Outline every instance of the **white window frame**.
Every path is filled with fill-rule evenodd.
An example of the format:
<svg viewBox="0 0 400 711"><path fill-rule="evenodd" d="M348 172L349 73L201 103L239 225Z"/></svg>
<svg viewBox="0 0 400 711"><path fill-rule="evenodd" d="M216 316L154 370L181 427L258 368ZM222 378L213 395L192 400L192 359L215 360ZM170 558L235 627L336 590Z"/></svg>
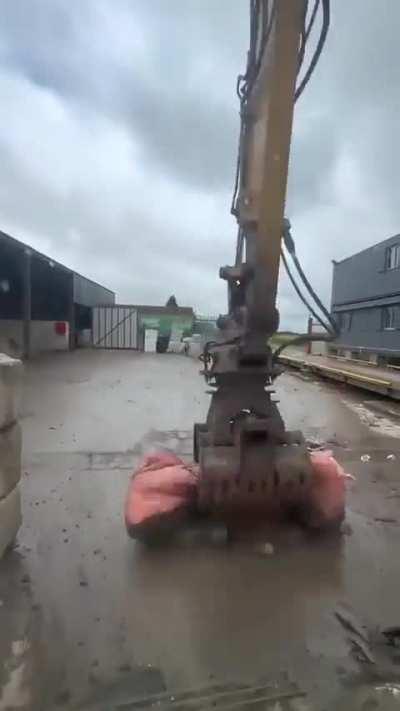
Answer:
<svg viewBox="0 0 400 711"><path fill-rule="evenodd" d="M383 308L382 319L382 324L383 330L390 331L396 330L396 310L399 308L395 306L387 306ZM385 317L388 316L388 318Z"/></svg>
<svg viewBox="0 0 400 711"><path fill-rule="evenodd" d="M350 312L339 312L339 317L338 322L339 328L342 332L349 331L351 330L352 324L352 311L348 311Z"/></svg>
<svg viewBox="0 0 400 711"><path fill-rule="evenodd" d="M397 269L400 265L400 244L396 244L387 248L386 262L386 266L388 270Z"/></svg>

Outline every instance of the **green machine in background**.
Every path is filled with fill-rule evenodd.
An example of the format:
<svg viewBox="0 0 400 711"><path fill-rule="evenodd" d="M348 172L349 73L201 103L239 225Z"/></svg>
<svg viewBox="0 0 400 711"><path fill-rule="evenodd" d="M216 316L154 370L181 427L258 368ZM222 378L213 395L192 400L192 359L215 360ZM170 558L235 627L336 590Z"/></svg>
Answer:
<svg viewBox="0 0 400 711"><path fill-rule="evenodd" d="M143 346L144 342L146 329L150 329L158 331L157 344L157 352L165 352L168 348L171 335L179 334L179 338L191 335L193 332L193 328L195 317L192 307L180 307L167 305L158 307L154 306L138 306L138 318L139 340Z"/></svg>

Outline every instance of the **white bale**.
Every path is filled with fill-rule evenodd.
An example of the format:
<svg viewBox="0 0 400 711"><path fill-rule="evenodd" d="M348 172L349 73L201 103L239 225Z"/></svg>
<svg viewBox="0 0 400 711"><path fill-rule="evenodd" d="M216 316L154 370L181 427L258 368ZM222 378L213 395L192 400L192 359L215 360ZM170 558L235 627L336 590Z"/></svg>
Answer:
<svg viewBox="0 0 400 711"><path fill-rule="evenodd" d="M145 328L145 341L144 348L145 352L156 352L157 341L158 337L158 329L153 329Z"/></svg>
<svg viewBox="0 0 400 711"><path fill-rule="evenodd" d="M21 361L1 353L0 354L0 430L17 420L21 396L21 388L23 368Z"/></svg>
<svg viewBox="0 0 400 711"><path fill-rule="evenodd" d="M21 429L20 424L16 423L9 427L0 431L0 499L6 496L16 485L19 482L21 474L21 451L22 447L21 438Z"/></svg>
<svg viewBox="0 0 400 711"><path fill-rule="evenodd" d="M170 341L168 348L168 352L171 353L180 354L184 353L184 344L180 341Z"/></svg>
<svg viewBox="0 0 400 711"><path fill-rule="evenodd" d="M21 500L19 488L17 485L5 498L0 498L0 558L3 556L8 547L12 545L15 539L22 521L21 510Z"/></svg>

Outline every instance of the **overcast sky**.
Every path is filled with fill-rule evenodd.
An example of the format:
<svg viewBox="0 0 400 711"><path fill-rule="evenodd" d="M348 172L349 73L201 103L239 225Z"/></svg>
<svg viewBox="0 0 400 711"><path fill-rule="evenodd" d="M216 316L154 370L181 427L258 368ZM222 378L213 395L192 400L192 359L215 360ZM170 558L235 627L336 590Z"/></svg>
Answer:
<svg viewBox="0 0 400 711"><path fill-rule="evenodd" d="M238 134L238 107L235 92L236 75L244 68L248 39L248 0L2 0L0 7L0 228L116 291L119 302L158 304L175 292L179 305L192 305L205 315L225 311L225 287L217 277L220 264L233 262L236 226L229 212ZM314 77L296 108L287 211L306 271L325 300L330 301L331 258L339 259L400 231L399 175L400 171L400 0L332 0L332 22L327 46ZM279 302L283 327L303 328L305 313L286 281L282 279Z"/></svg>

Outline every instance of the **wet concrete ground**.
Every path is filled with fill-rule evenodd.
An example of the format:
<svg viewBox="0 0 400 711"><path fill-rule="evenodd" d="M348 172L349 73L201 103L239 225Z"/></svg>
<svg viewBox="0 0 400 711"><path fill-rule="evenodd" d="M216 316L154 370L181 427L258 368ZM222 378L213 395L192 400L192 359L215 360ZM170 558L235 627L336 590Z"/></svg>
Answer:
<svg viewBox="0 0 400 711"><path fill-rule="evenodd" d="M307 697L267 708L338 709L396 708L399 702L400 650L385 644L380 629L399 624L400 542L400 412L398 406L286 372L278 381L278 394L288 427L302 429L308 438L329 443L340 462L357 478L349 490L347 524L341 537L313 538L295 527L268 534L274 553L266 556L255 544L225 545L218 531L206 536L184 535L172 549L146 550L126 537L122 519L122 507L130 473L144 451L161 443L188 458L191 453L191 425L206 414L208 399L195 362L182 356L84 351L45 358L28 366L23 410L24 470L22 486L24 522L16 548L0 564L0 709L119 709L138 696L229 682L272 683L283 689L292 680Z"/></svg>

